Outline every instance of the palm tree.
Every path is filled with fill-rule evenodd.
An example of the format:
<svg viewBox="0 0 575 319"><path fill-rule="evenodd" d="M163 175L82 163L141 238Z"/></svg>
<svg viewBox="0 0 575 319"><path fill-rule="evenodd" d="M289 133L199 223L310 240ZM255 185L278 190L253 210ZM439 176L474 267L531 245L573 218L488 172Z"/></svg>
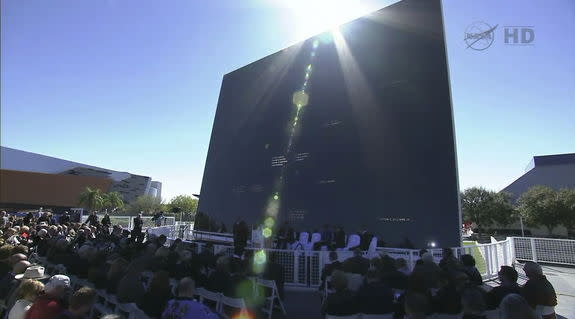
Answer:
<svg viewBox="0 0 575 319"><path fill-rule="evenodd" d="M102 197L103 197L103 207L110 210L112 212L113 212L124 207L124 203L123 198L121 194L117 192L110 192L108 193L104 193Z"/></svg>
<svg viewBox="0 0 575 319"><path fill-rule="evenodd" d="M104 202L101 190L97 188L86 187L85 191L80 194L79 204L92 211L97 210L103 207Z"/></svg>

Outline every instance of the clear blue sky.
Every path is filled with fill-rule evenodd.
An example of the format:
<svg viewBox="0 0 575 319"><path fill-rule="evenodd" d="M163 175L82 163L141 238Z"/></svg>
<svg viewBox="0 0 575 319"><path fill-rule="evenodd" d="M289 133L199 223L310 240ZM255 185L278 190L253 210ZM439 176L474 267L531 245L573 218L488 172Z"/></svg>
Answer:
<svg viewBox="0 0 575 319"><path fill-rule="evenodd" d="M163 183L165 198L199 191L222 75L329 27L333 22L357 13L354 9L358 3L367 10L382 7L394 1L328 0L181 0L160 1L141 0L3 0L2 5L1 36L1 145L103 167L151 176ZM498 190L520 176L532 155L575 152L575 1L463 0L444 0L444 10L457 140L460 182L462 188L479 185ZM484 21L497 27L493 45L484 52L467 49L463 38L466 27L474 21ZM507 46L502 42L504 25L529 25L535 28L535 44L531 46Z"/></svg>

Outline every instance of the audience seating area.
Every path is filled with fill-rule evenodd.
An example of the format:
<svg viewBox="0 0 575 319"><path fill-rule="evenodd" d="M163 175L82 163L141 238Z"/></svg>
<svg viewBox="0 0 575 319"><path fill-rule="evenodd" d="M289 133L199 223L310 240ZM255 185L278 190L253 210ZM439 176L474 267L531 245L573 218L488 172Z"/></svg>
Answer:
<svg viewBox="0 0 575 319"><path fill-rule="evenodd" d="M73 290L76 290L82 287L88 287L93 288L97 291L98 299L92 310L90 317L92 319L97 319L106 314L114 313L123 315L127 319L152 319L134 303L122 303L118 302L115 295L107 293L104 289L95 289L94 284L88 281L68 274ZM196 288L196 300L208 306L223 318L232 318L232 315L247 313L247 307L244 299L228 297L221 293L210 291L202 287ZM276 308L286 316L286 312L284 306L280 298L277 286L275 281L253 277L251 279L253 283L253 294L256 295L269 291L269 296L266 297L266 302L261 310L269 319L271 319L273 313ZM30 257L30 261L45 267L46 274L52 275L68 273L63 265L55 265L51 263L44 257L34 254ZM152 271L142 272L142 281L146 289L153 275ZM171 278L170 281L174 295L178 280Z"/></svg>

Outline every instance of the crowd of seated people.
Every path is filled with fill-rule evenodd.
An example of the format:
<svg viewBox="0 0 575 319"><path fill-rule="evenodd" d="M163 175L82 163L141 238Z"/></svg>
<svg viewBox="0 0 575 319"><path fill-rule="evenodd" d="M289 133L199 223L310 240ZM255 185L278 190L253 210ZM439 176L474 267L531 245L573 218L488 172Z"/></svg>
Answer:
<svg viewBox="0 0 575 319"><path fill-rule="evenodd" d="M369 260L363 257L360 252L341 263L335 250L329 253L331 263L325 266L322 273L322 285L320 289L329 291L323 302L322 311L324 315L347 316L358 314L393 314L393 318L425 318L433 314L462 314L462 319L487 319L486 311L498 309L503 315L503 319L535 318L539 316L545 319L555 318L554 308L557 304L555 292L552 286L543 274L540 265L528 261L523 268L529 279L522 288L517 284L518 272L511 266L502 266L499 275L500 285L492 288L483 284L482 279L472 255L462 255L460 259L455 258L450 249L445 249L440 263L436 264L431 253L424 252L411 273L406 270L406 261L400 258L396 260L385 255ZM363 276L361 285L352 284L358 274Z"/></svg>
<svg viewBox="0 0 575 319"><path fill-rule="evenodd" d="M270 255L265 267L258 271L253 267L253 255L250 250L236 250L234 256L214 253L214 246L207 245L199 254L192 244L176 240L168 246L165 236L148 236L122 229L118 226L110 227L92 219L89 225L69 222L60 225L54 220L39 223L34 217L24 219L3 215L0 230L0 302L4 307L8 319L34 319L81 318L93 302L93 290L84 287L72 293L71 277L91 282L94 288L115 295L119 303L134 303L151 318L215 318L212 311L191 300L196 286L234 298L244 298L247 305L256 309L262 306L262 299L252 297L253 288L245 286L253 284L252 275L276 281L280 296L283 296L283 267L274 262L274 256ZM44 275L42 267L34 265L29 261L33 255L54 265L62 265L63 272L52 277ZM189 315L175 310L182 307L188 310ZM144 280L143 275L152 274L150 281ZM173 282L180 279L179 285L174 289ZM198 313L204 313L205 317L198 317Z"/></svg>

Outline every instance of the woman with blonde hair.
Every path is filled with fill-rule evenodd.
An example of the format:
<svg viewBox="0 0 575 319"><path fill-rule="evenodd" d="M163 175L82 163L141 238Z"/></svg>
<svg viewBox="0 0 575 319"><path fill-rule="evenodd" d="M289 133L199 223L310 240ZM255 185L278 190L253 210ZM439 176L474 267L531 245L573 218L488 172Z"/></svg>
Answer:
<svg viewBox="0 0 575 319"><path fill-rule="evenodd" d="M32 305L38 296L42 293L44 289L44 285L39 281L31 279L23 280L16 292L19 298L11 309L8 315L8 319L24 319L27 311Z"/></svg>

